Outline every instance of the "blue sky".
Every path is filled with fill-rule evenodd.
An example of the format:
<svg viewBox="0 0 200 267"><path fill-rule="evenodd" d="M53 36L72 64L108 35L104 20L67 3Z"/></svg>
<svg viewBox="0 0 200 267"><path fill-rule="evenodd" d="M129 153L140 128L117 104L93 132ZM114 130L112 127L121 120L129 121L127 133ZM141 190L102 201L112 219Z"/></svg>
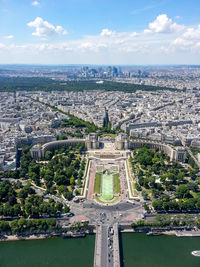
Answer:
<svg viewBox="0 0 200 267"><path fill-rule="evenodd" d="M187 64L200 64L200 0L136 0L65 0L0 0L0 64L11 63L68 64Z"/></svg>

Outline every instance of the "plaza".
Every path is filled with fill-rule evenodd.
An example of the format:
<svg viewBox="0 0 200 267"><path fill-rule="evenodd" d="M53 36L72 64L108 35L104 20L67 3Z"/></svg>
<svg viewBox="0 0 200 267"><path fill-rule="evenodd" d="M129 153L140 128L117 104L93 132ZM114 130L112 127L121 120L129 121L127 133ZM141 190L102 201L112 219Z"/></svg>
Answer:
<svg viewBox="0 0 200 267"><path fill-rule="evenodd" d="M128 190L131 189L128 185L127 178L127 171L125 170L127 166L126 162L131 152L128 149L124 150L120 150L116 148L115 139L106 136L101 139L98 145L98 149L89 149L87 152L87 156L90 163L90 167L88 170L89 176L87 186L88 186L87 195L87 199L92 200L102 205L113 205L118 203L122 200L128 200L132 193L132 192L128 193Z"/></svg>

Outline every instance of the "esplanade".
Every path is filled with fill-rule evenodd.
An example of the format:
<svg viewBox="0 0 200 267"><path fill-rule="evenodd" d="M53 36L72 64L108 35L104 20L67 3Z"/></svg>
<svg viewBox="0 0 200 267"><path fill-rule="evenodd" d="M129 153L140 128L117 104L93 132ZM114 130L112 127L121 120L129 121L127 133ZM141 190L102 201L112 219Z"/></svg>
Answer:
<svg viewBox="0 0 200 267"><path fill-rule="evenodd" d="M173 147L167 144L158 142L153 142L148 140L136 139L132 140L124 133L120 133L116 138L111 140L112 143L113 141L116 152L121 150L122 151L131 149L137 149L141 148L145 145L151 149L165 152L170 158L171 161L176 161L185 162L186 154L186 150L182 147ZM32 147L30 151L32 158L37 159L44 159L46 151L53 151L62 147L66 147L73 146L73 147L80 143L85 144L86 150L99 150L101 153L101 143L103 143L103 139L99 137L96 133L91 133L84 139L68 139L66 140L49 142L42 145L38 144Z"/></svg>

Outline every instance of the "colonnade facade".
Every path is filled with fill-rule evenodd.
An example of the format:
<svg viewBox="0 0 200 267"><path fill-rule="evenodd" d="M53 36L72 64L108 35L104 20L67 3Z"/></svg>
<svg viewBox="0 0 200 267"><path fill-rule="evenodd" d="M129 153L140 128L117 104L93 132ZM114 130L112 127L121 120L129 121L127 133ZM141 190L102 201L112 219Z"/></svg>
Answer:
<svg viewBox="0 0 200 267"><path fill-rule="evenodd" d="M141 148L145 145L149 148L155 150L162 151L167 154L170 158L171 161L176 161L185 162L186 154L186 150L182 147L173 147L167 144L162 143L143 140L139 139L135 140L130 140L128 136L124 133L120 133L115 139L115 149L118 150L122 150L137 149ZM46 151L52 151L60 148L64 146L64 147L75 146L79 143L83 143L85 146L86 150L95 150L100 148L100 141L99 136L95 133L90 133L87 137L86 139L70 139L59 141L55 141L47 143L43 145L36 145L32 147L30 151L31 153L32 158L37 159L43 159L45 156Z"/></svg>

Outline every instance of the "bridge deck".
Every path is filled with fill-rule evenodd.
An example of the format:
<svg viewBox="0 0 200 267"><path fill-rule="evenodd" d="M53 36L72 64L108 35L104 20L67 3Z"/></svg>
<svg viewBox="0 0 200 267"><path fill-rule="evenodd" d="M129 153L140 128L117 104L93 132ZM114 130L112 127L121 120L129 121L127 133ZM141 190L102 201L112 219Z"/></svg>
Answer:
<svg viewBox="0 0 200 267"><path fill-rule="evenodd" d="M119 243L118 228L118 224L114 224L112 232L110 227L107 225L101 225L97 227L96 234L95 250L94 261L94 267L120 267L120 258Z"/></svg>

